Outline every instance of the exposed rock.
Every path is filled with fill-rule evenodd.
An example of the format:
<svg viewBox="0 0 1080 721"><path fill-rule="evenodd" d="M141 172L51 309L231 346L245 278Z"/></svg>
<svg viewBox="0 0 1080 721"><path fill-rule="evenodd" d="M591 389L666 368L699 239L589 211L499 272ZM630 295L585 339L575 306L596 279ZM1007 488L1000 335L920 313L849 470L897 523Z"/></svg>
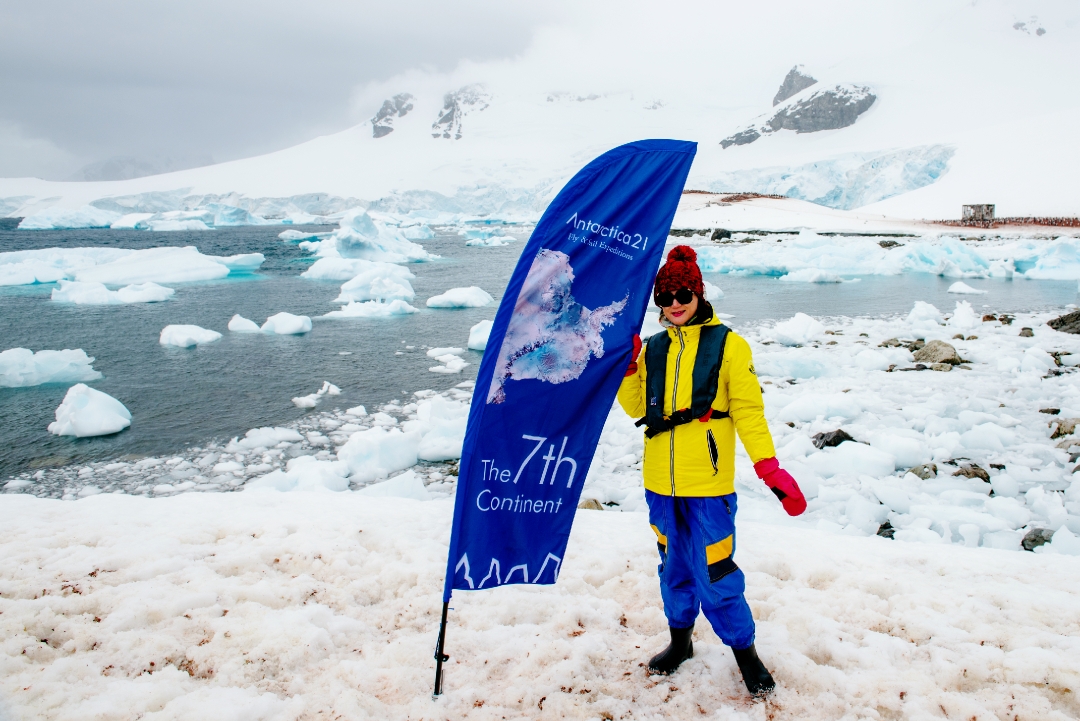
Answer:
<svg viewBox="0 0 1080 721"><path fill-rule="evenodd" d="M989 464L991 468L998 470L1005 470L1006 466L1003 464L990 463L992 464Z"/></svg>
<svg viewBox="0 0 1080 721"><path fill-rule="evenodd" d="M925 340L917 339L906 345L905 347L909 350L913 352L917 351L925 346Z"/></svg>
<svg viewBox="0 0 1080 721"><path fill-rule="evenodd" d="M1059 408L1044 408L1039 410L1040 414L1041 413L1052 415L1057 415L1061 412Z"/></svg>
<svg viewBox="0 0 1080 721"><path fill-rule="evenodd" d="M990 477L986 470L981 467L977 464L971 463L967 463L962 465L960 469L954 472L952 476L962 476L968 478L977 478L989 483Z"/></svg>
<svg viewBox="0 0 1080 721"><path fill-rule="evenodd" d="M879 240L878 245L883 248L887 249L901 246L902 244L897 241L891 240Z"/></svg>
<svg viewBox="0 0 1080 721"><path fill-rule="evenodd" d="M781 105L772 116L730 136L721 141L721 146L726 149L731 146L752 143L762 136L782 130L791 130L799 134L844 128L854 124L859 116L872 106L877 98L868 87L849 84L840 84L830 88L816 91L804 98Z"/></svg>
<svg viewBox="0 0 1080 721"><path fill-rule="evenodd" d="M930 463L926 464L923 464L910 468L907 472L911 473L924 480L926 480L937 476L938 469L935 463Z"/></svg>
<svg viewBox="0 0 1080 721"><path fill-rule="evenodd" d="M1054 439L1073 434L1076 430L1078 424L1080 424L1080 419L1072 418L1058 418L1050 424L1054 428L1050 439Z"/></svg>
<svg viewBox="0 0 1080 721"><path fill-rule="evenodd" d="M1073 334L1080 334L1080 311L1075 311L1065 315L1055 318L1047 322L1050 327L1061 332Z"/></svg>
<svg viewBox="0 0 1080 721"><path fill-rule="evenodd" d="M1026 327L1022 327L1018 336L1023 337L1033 337L1033 332L1032 328Z"/></svg>
<svg viewBox="0 0 1080 721"><path fill-rule="evenodd" d="M834 430L836 431L818 433L813 437L812 441L815 447L822 449L826 447L835 447L846 441L855 441L850 435L841 429Z"/></svg>
<svg viewBox="0 0 1080 721"><path fill-rule="evenodd" d="M1033 528L1026 534L1022 540L1022 547L1027 551L1034 551L1034 549L1051 541L1053 536L1054 531L1049 529Z"/></svg>
<svg viewBox="0 0 1080 721"><path fill-rule="evenodd" d="M879 347L899 347L902 345L898 338L891 338L886 340L879 344Z"/></svg>
<svg viewBox="0 0 1080 721"><path fill-rule="evenodd" d="M993 322L998 320L996 316L992 314L984 314L982 317L982 322Z"/></svg>
<svg viewBox="0 0 1080 721"><path fill-rule="evenodd" d="M393 126L394 118L404 117L407 113L413 109L413 96L408 93L400 93L385 101L380 109L371 120L374 138L381 138L393 132Z"/></svg>
<svg viewBox="0 0 1080 721"><path fill-rule="evenodd" d="M945 372L950 372L954 366L948 363L930 363L930 369L934 371Z"/></svg>
<svg viewBox="0 0 1080 721"><path fill-rule="evenodd" d="M1003 314L998 315L998 320L1004 325L1010 325L1014 319L1014 317L1009 315Z"/></svg>
<svg viewBox="0 0 1080 721"><path fill-rule="evenodd" d="M604 506L596 499L589 498L581 501L578 506L578 509L591 510L604 510Z"/></svg>
<svg viewBox="0 0 1080 721"><path fill-rule="evenodd" d="M914 361L931 364L938 364L945 363L953 365L957 365L962 362L956 351L955 347L946 342L938 340L933 340L920 347L914 354Z"/></svg>
<svg viewBox="0 0 1080 721"><path fill-rule="evenodd" d="M488 107L491 96L482 84L472 84L461 88L444 96L444 106L438 118L432 125L432 138L460 139L462 135L462 122L465 116L473 112L482 111Z"/></svg>
<svg viewBox="0 0 1080 721"><path fill-rule="evenodd" d="M718 228L713 231L711 236L711 240L716 241L730 239L732 235L730 231L722 228Z"/></svg>
<svg viewBox="0 0 1080 721"><path fill-rule="evenodd" d="M816 79L802 72L804 66L800 65L796 65L789 72L785 78L771 104L775 106L797 94L803 90L817 83Z"/></svg>
<svg viewBox="0 0 1080 721"><path fill-rule="evenodd" d="M894 539L895 529L887 519L883 524L880 525L876 533L876 535L892 540Z"/></svg>

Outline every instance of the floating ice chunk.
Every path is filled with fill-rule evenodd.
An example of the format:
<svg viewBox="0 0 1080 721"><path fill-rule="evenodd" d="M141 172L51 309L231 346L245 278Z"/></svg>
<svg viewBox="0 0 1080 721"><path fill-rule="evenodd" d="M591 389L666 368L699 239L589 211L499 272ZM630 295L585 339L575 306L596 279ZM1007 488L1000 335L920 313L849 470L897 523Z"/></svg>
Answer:
<svg viewBox="0 0 1080 721"><path fill-rule="evenodd" d="M145 230L149 228L146 221L155 215L152 213L130 213L124 215L110 225L111 229L132 229Z"/></svg>
<svg viewBox="0 0 1080 721"><path fill-rule="evenodd" d="M155 220L152 219L145 221L151 231L163 232L186 231L195 231L212 230L204 221L197 219Z"/></svg>
<svg viewBox="0 0 1080 721"><path fill-rule="evenodd" d="M981 316L975 313L971 305L968 301L957 301L955 310L952 316L946 324L951 328L963 331L969 331L977 329L981 326Z"/></svg>
<svg viewBox="0 0 1080 721"><path fill-rule="evenodd" d="M324 395L337 395L341 393L341 389L325 380L323 385L317 392L301 397L295 397L291 399L294 405L301 408L314 408Z"/></svg>
<svg viewBox="0 0 1080 721"><path fill-rule="evenodd" d="M429 226L425 224L418 224L416 225L406 226L401 228L402 235L408 240L413 241L429 240L434 238L435 234Z"/></svg>
<svg viewBox="0 0 1080 721"><path fill-rule="evenodd" d="M91 366L95 359L88 356L82 349L68 350L42 350L35 353L25 348L14 348L0 352L0 386L9 388L34 386L49 383L74 383L99 379L103 376Z"/></svg>
<svg viewBox="0 0 1080 721"><path fill-rule="evenodd" d="M489 320L483 320L471 327L467 343L467 347L472 350L485 351L487 345L491 330L493 326L493 321Z"/></svg>
<svg viewBox="0 0 1080 721"><path fill-rule="evenodd" d="M990 291L974 288L961 281L957 281L950 286L947 292L957 294L985 294Z"/></svg>
<svg viewBox="0 0 1080 721"><path fill-rule="evenodd" d="M175 291L152 282L128 285L116 291L111 291L102 283L58 280L58 288L53 289L51 296L52 301L88 305L103 305L157 302L165 301L173 296Z"/></svg>
<svg viewBox="0 0 1080 721"><path fill-rule="evenodd" d="M495 301L492 296L477 286L453 288L442 294L429 298L426 303L427 307L434 308L454 308L483 307Z"/></svg>
<svg viewBox="0 0 1080 721"><path fill-rule="evenodd" d="M418 310L403 300L397 299L386 303L375 300L364 302L350 302L339 310L326 313L321 317L328 318L366 318L389 317L406 315L418 312Z"/></svg>
<svg viewBox="0 0 1080 721"><path fill-rule="evenodd" d="M120 285L150 282L168 283L213 280L227 277L232 271L230 262L242 263L245 270L250 270L253 265L257 267L263 260L262 254L250 254L227 259L203 255L193 246L183 247L166 247L132 251L120 258L77 270L74 275L75 280Z"/></svg>
<svg viewBox="0 0 1080 721"><path fill-rule="evenodd" d="M454 374L459 373L470 364L455 354L443 354L434 358L443 365L428 368L430 372L445 374Z"/></svg>
<svg viewBox="0 0 1080 721"><path fill-rule="evenodd" d="M724 297L723 291L717 286L707 281L704 281L705 295L706 299L711 300L718 300Z"/></svg>
<svg viewBox="0 0 1080 721"><path fill-rule="evenodd" d="M217 262L223 264L230 270L230 274L246 274L251 273L258 269L266 259L262 253L248 253L229 256L206 256Z"/></svg>
<svg viewBox="0 0 1080 721"><path fill-rule="evenodd" d="M238 440L234 438L226 448L227 452L234 453L241 450L249 450L257 448L272 448L281 443L293 443L305 440L300 433L293 429L278 427L262 427L248 430L243 439Z"/></svg>
<svg viewBox="0 0 1080 721"><path fill-rule="evenodd" d="M472 247L498 247L508 245L517 240L511 236L488 236L490 237L470 238L464 245Z"/></svg>
<svg viewBox="0 0 1080 721"><path fill-rule="evenodd" d="M297 242L305 240L321 240L330 236L332 232L320 232L301 231L289 229L282 232L277 236L282 240L286 242Z"/></svg>
<svg viewBox="0 0 1080 721"><path fill-rule="evenodd" d="M352 265L350 279L342 285L340 295L332 302L345 303L352 301L385 300L397 299L410 301L416 296L410 283L415 276L405 268L394 264L359 260L339 259ZM320 260L311 270L316 270Z"/></svg>
<svg viewBox="0 0 1080 721"><path fill-rule="evenodd" d="M1080 280L1080 239L1063 237L1044 245L1029 241L1030 253L1023 263L1017 257L1017 268L1025 267L1023 275L1028 279L1051 280Z"/></svg>
<svg viewBox="0 0 1080 721"><path fill-rule="evenodd" d="M233 332L246 333L256 333L261 332L259 325L253 321L245 318L236 313L230 320L228 324L228 330Z"/></svg>
<svg viewBox="0 0 1080 721"><path fill-rule="evenodd" d="M351 479L358 482L366 482L387 476L392 473L409 468L417 463L420 434L414 431L404 432L396 428L386 429L379 426L354 433L338 451L338 458L347 464Z"/></svg>
<svg viewBox="0 0 1080 721"><path fill-rule="evenodd" d="M121 402L109 395L91 388L79 382L68 390L62 403L55 411L55 422L49 424L48 431L56 435L66 436L87 437L105 435L116 433L131 425L132 415Z"/></svg>
<svg viewBox="0 0 1080 721"><path fill-rule="evenodd" d="M429 357L435 358L449 354L454 355L460 355L465 352L463 348L449 347L436 347L428 350L426 354Z"/></svg>
<svg viewBox="0 0 1080 721"><path fill-rule="evenodd" d="M299 316L284 312L280 312L268 318L261 328L263 332L282 335L299 334L305 333L311 331L312 327L312 323L310 317L306 316Z"/></svg>
<svg viewBox="0 0 1080 721"><path fill-rule="evenodd" d="M174 346L186 348L213 342L218 340L222 337L221 333L194 325L168 325L160 333L159 341L160 345Z"/></svg>
<svg viewBox="0 0 1080 721"><path fill-rule="evenodd" d="M362 417L368 414L367 413L366 409L363 405L359 405L345 410L345 414L357 417Z"/></svg>
<svg viewBox="0 0 1080 721"><path fill-rule="evenodd" d="M282 492L318 492L327 491L340 492L348 490L349 482L347 477L348 467L340 461L320 461L311 456L300 456L287 462L285 471L277 470L246 483L244 490L274 490Z"/></svg>
<svg viewBox="0 0 1080 721"><path fill-rule="evenodd" d="M840 283L844 281L841 276L832 272L815 268L806 268L790 272L780 277L779 281L794 282L819 283Z"/></svg>
<svg viewBox="0 0 1080 721"><path fill-rule="evenodd" d="M75 209L63 208L50 208L26 217L19 224L18 229L37 230L96 228L108 228L116 221L120 219L121 214L96 208L90 205Z"/></svg>
<svg viewBox="0 0 1080 721"><path fill-rule="evenodd" d="M864 444L849 441L832 448L827 448L806 458L805 463L822 476L828 478L839 474L858 475L866 475L876 479L892 475L896 467L896 459L893 455Z"/></svg>
<svg viewBox="0 0 1080 721"><path fill-rule="evenodd" d="M413 471L409 470L391 479L365 487L356 492L360 495L378 497L403 498L421 501L428 501L430 497L419 476Z"/></svg>
<svg viewBox="0 0 1080 721"><path fill-rule="evenodd" d="M346 213L341 219L339 228L324 240L304 243L300 246L312 251L323 257L363 258L368 260L395 263L426 261L437 257L427 252L422 246L408 240L398 229L389 227L382 223L376 224L369 215L361 209Z"/></svg>
<svg viewBox="0 0 1080 721"><path fill-rule="evenodd" d="M804 345L823 334L825 329L821 323L813 318L803 313L799 312L789 320L778 323L771 329L764 329L763 334L784 345Z"/></svg>

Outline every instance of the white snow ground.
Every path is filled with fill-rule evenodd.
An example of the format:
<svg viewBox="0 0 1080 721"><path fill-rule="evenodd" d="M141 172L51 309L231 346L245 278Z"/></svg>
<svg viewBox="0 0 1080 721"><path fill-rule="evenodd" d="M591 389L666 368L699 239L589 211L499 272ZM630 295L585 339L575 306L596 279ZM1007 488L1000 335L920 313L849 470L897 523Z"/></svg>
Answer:
<svg viewBox="0 0 1080 721"><path fill-rule="evenodd" d="M300 718L715 718L726 719L963 718L1070 719L1080 714L1075 695L1080 669L1076 604L1080 559L892 542L742 520L737 560L748 576L748 599L758 623L758 649L780 684L770 703L749 703L732 657L701 619L696 628L695 657L669 678L646 678L642 664L666 643L667 632L657 585L655 539L643 515L580 511L557 585L455 594L447 639L445 696L431 700L432 661L453 503L343 494L254 491L223 496L187 495L158 501L100 494L72 504L11 495L0 506L0 696L14 719L205 719L209 721L273 721Z"/></svg>

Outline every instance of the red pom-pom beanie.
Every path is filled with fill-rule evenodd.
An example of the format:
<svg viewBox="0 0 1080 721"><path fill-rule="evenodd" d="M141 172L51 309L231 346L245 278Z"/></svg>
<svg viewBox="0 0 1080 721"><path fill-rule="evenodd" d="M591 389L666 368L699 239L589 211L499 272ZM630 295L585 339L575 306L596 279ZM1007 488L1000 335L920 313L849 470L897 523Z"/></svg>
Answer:
<svg viewBox="0 0 1080 721"><path fill-rule="evenodd" d="M701 272L696 262L697 254L692 247L684 245L675 246L669 253L667 261L658 271L655 282L654 294L667 291L674 292L683 288L688 288L700 297L704 297L704 286Z"/></svg>

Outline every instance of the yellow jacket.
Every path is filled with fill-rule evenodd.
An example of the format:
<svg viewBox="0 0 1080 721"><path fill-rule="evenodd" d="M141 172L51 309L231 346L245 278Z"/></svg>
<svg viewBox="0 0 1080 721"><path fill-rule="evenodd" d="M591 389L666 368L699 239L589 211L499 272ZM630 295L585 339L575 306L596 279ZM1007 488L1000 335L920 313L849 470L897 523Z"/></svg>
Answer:
<svg viewBox="0 0 1080 721"><path fill-rule="evenodd" d="M712 408L719 412L727 411L731 417L702 421L694 420L645 440L643 471L645 489L664 495L700 497L726 495L734 492L734 460L736 431L753 462L775 456L775 448L764 417L763 399L748 343L733 332L728 332L717 392ZM702 325L673 326L667 329L671 342L667 360L664 416L690 406L692 397L692 376L701 328L705 325L720 325L720 320L715 315ZM647 373L644 349L639 357L637 374L624 378L618 393L619 404L631 417L640 418L646 414Z"/></svg>

